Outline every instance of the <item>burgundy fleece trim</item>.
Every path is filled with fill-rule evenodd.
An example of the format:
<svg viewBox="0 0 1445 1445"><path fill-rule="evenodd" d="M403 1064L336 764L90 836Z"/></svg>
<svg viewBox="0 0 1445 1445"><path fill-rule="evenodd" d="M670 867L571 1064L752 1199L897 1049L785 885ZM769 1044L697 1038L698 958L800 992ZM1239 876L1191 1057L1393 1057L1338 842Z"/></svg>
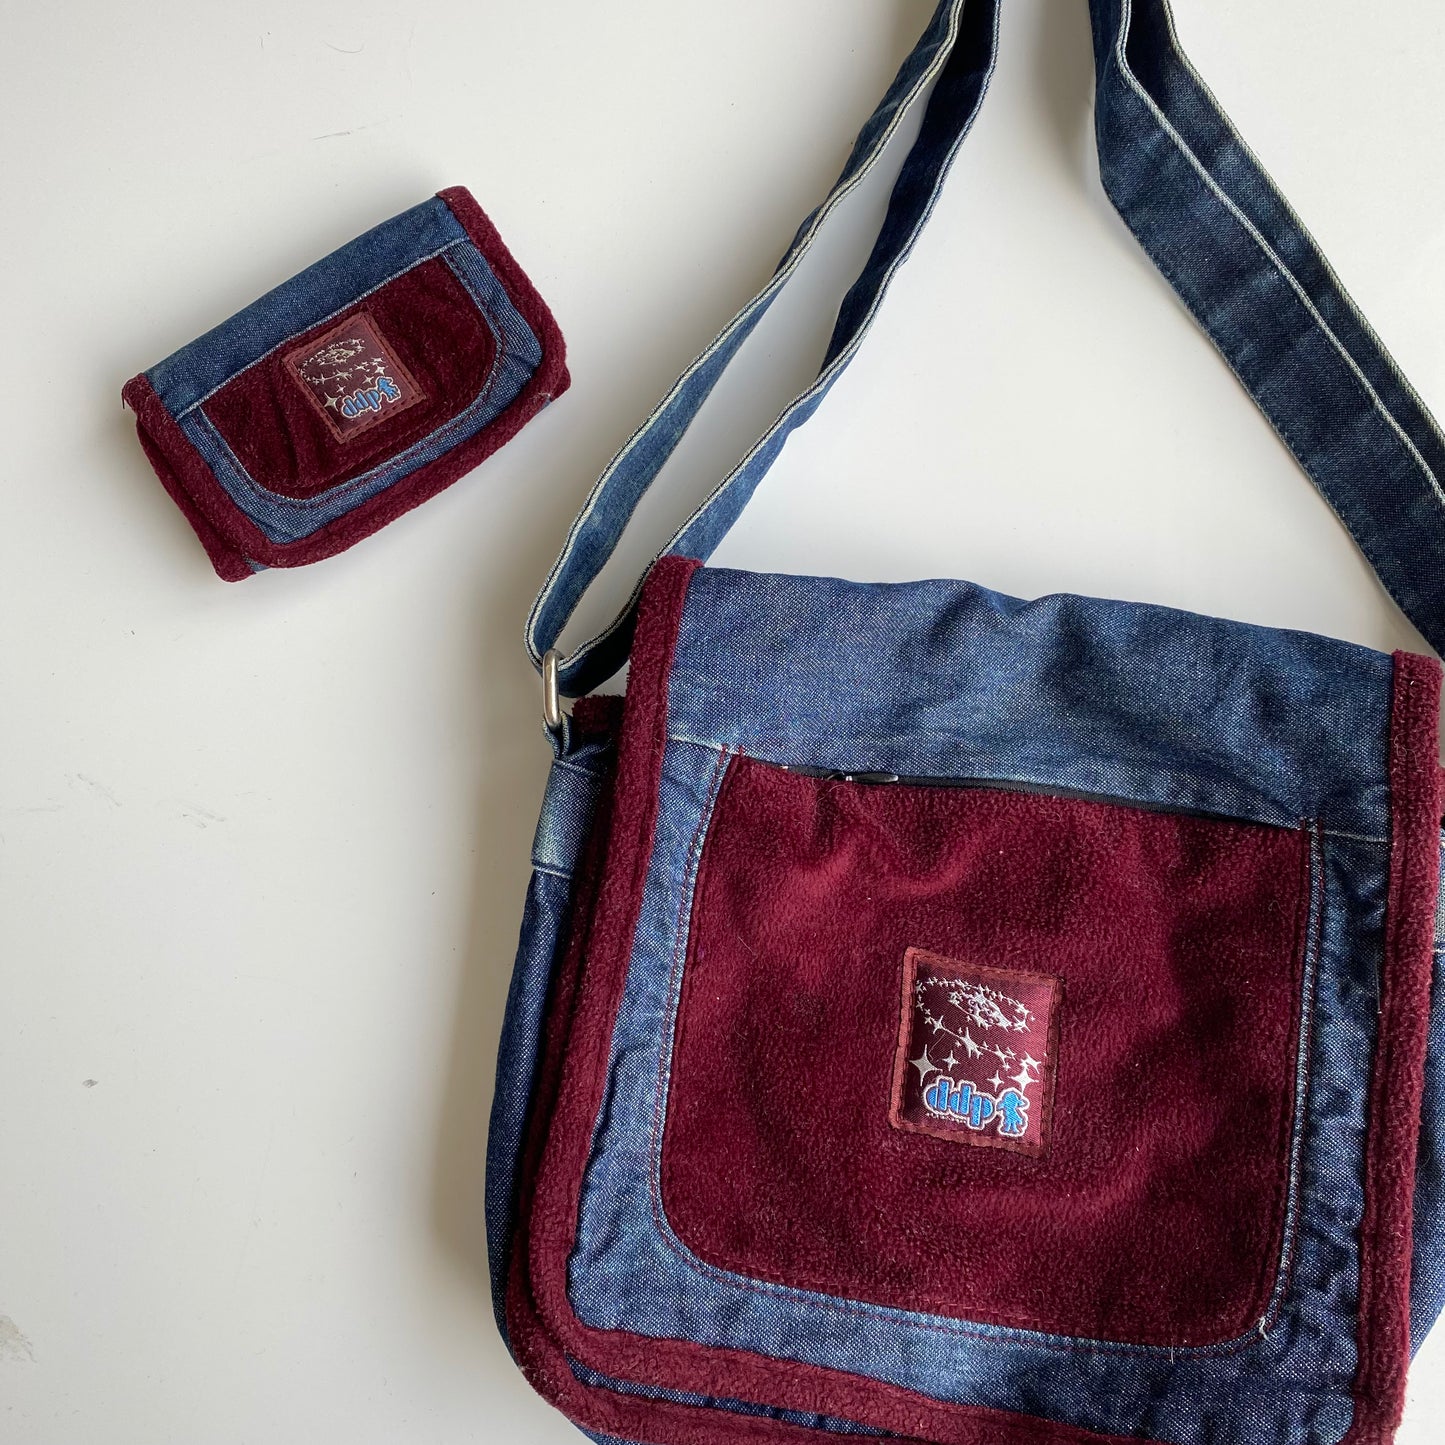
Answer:
<svg viewBox="0 0 1445 1445"><path fill-rule="evenodd" d="M537 1171L565 1066L584 954L589 954L597 941L629 951L637 913L630 899L632 876L623 870L621 897L615 885L617 855L639 845L645 868L655 824L661 754L652 744L665 736L666 692L672 647L687 587L697 562L671 558L656 567L644 596L622 722L624 749L613 786L605 791L576 883L571 928L550 999L527 1136L519 1164L518 1221L507 1298L508 1333L519 1365L534 1388L573 1420L590 1429L655 1445L726 1445L739 1441L775 1442L779 1445L815 1445L817 1432L805 1427L623 1394L579 1382L569 1366L565 1350L541 1319L529 1285L527 1267L538 1186ZM581 699L574 708L573 725L588 731L615 725L618 699ZM862 1435L863 1445L885 1445L880 1436ZM904 1438L898 1445L927 1445Z"/></svg>
<svg viewBox="0 0 1445 1445"><path fill-rule="evenodd" d="M573 1232L582 1182L558 1159L564 1139L574 1156L577 1136L590 1134L598 1082L607 1069L612 1029L631 951L653 844L666 733L669 672L687 591L698 562L670 556L654 565L642 593L631 657L617 769L616 798L607 851L606 877L599 897L577 1027L569 1041L566 1060L567 1080L551 1129L551 1139L537 1192L550 1203L534 1226L534 1249ZM621 959L622 968L595 966L594 955L612 965Z"/></svg>
<svg viewBox="0 0 1445 1445"><path fill-rule="evenodd" d="M740 1440L816 1445L816 1431L795 1426L773 1429L773 1422L759 1422L713 1409L651 1400L584 1384L571 1371L565 1352L543 1327L527 1286L525 1266L514 1266L508 1280L507 1304L508 1330L512 1348L525 1377L540 1394L577 1422L595 1430L653 1445L724 1445ZM518 1228L513 1243L514 1260L527 1254L530 1218L535 1200L536 1165L545 1139L546 1121L554 1107L583 959L593 928L607 842L612 830L615 777L607 780L577 874L571 904L571 926L549 997L547 1018L526 1136L520 1161L517 1206ZM580 700L573 711L573 727L585 733L616 732L620 719L620 698L600 697ZM863 1435L861 1441L885 1445L879 1436ZM898 1445L927 1445L902 1440Z"/></svg>
<svg viewBox="0 0 1445 1445"><path fill-rule="evenodd" d="M190 450L183 435L150 387L148 380L142 376L128 383L124 393L125 399L137 416L137 433L141 446L163 487L193 528L218 576L224 581L235 582L253 575L245 557L222 534L200 508L172 464L172 456L184 467ZM164 435L167 426L173 429L182 446L163 448L157 437Z"/></svg>
<svg viewBox="0 0 1445 1445"><path fill-rule="evenodd" d="M627 1382L845 1418L886 1434L936 1445L1113 1445L1118 1438L1028 1416L939 1402L907 1390L834 1370L694 1344L588 1328L573 1313L566 1291L567 1261L575 1241L582 1176L607 1070L613 1021L625 981L653 840L666 729L667 681L687 587L697 563L666 557L655 566L644 591L633 653L603 881L595 908L578 908L563 972L586 969L572 1018L574 981L563 984L549 1015L537 1096L520 1171L518 1226L508 1290L508 1329L519 1362L535 1389L586 1427L662 1445L754 1440L790 1445L800 1439L795 1427L773 1420L734 1416L719 1421L717 1410L626 1398L576 1381L566 1357Z"/></svg>
<svg viewBox="0 0 1445 1445"><path fill-rule="evenodd" d="M1403 1414L1406 1374L1410 1358L1409 1299L1414 1181L1427 1043L1436 896L1438 888L1441 797L1438 745L1441 668L1435 660L1402 652L1396 654L1390 744L1391 835L1390 878L1377 1045L1371 1091L1367 1148L1365 1210L1361 1228L1359 1362L1354 1390L1355 1418L1344 1445L1388 1445Z"/></svg>
<svg viewBox="0 0 1445 1445"><path fill-rule="evenodd" d="M450 486L512 438L545 405L570 386L562 335L549 309L503 243L494 226L464 187L453 187L438 193L501 281L512 302L538 338L543 354L537 370L511 405L480 432L310 535L289 543L274 543L238 508L163 405L146 375L128 381L121 394L136 416L143 445L162 482L196 532L221 579L235 582L253 574L247 560L269 567L298 567L338 554Z"/></svg>

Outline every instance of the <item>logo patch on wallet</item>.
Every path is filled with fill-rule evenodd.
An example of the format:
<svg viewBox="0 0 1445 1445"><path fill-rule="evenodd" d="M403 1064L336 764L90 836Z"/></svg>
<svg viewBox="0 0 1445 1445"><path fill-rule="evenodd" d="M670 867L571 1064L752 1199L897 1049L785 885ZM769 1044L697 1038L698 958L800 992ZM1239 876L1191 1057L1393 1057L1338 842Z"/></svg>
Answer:
<svg viewBox="0 0 1445 1445"><path fill-rule="evenodd" d="M337 436L344 441L423 399L423 392L386 343L371 316L361 312L287 355L284 363Z"/></svg>
<svg viewBox="0 0 1445 1445"><path fill-rule="evenodd" d="M1040 1155L1048 1148L1058 1044L1058 1016L1062 990L1059 978L1037 973L989 968L910 947L905 956L903 993L890 1120L895 1127L960 1142Z"/></svg>

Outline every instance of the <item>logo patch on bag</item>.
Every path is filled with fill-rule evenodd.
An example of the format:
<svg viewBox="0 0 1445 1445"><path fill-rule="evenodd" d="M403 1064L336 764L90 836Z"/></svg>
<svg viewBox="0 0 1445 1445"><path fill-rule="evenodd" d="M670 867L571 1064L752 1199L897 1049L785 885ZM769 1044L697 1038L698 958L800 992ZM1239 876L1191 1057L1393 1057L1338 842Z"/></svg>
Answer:
<svg viewBox="0 0 1445 1445"><path fill-rule="evenodd" d="M1048 1146L1057 1057L1061 980L1049 975L984 967L910 947L905 955L902 1005L890 1120L895 1127L964 1143L1042 1155Z"/></svg>
<svg viewBox="0 0 1445 1445"><path fill-rule="evenodd" d="M287 368L339 438L345 440L423 399L423 392L382 337L370 315L360 312L286 356Z"/></svg>

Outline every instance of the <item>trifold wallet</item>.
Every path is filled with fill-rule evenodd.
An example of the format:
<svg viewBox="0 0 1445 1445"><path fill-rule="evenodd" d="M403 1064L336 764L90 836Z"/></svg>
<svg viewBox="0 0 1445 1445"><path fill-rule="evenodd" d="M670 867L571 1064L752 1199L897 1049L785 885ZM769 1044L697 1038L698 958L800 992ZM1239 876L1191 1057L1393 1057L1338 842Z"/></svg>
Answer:
<svg viewBox="0 0 1445 1445"><path fill-rule="evenodd" d="M344 550L457 480L498 448L569 384L563 341L552 315L472 195L460 187L449 189L361 235L128 383L122 397L136 415L140 440L160 480L190 522L222 579L235 581L265 568L304 565Z"/></svg>

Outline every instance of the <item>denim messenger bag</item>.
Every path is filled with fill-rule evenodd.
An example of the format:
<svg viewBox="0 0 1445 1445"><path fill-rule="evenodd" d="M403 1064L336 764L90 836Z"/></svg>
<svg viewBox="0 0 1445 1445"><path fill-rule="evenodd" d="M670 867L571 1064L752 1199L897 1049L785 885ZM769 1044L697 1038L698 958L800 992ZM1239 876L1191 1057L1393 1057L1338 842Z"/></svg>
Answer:
<svg viewBox="0 0 1445 1445"><path fill-rule="evenodd" d="M1394 1437L1409 1359L1445 1297L1445 1005L1432 981L1441 850L1437 662L1146 605L1062 595L1022 602L958 580L880 586L702 567L794 428L809 417L859 347L894 272L910 251L983 98L997 47L998 0L943 0L822 205L805 222L773 278L693 364L606 470L574 525L528 624L555 750L502 1040L487 1163L488 1231L497 1314L511 1351L533 1385L596 1440L668 1445L856 1439L980 1445L1149 1441L1178 1445L1364 1445ZM1445 439L1178 47L1166 0L1091 0L1101 172L1110 199L1356 539L1392 595L1438 651L1445 642ZM870 258L844 301L819 375L684 525L611 627L564 658L558 636L680 436L832 214L915 106L924 112ZM629 658L625 701L594 693Z"/></svg>

